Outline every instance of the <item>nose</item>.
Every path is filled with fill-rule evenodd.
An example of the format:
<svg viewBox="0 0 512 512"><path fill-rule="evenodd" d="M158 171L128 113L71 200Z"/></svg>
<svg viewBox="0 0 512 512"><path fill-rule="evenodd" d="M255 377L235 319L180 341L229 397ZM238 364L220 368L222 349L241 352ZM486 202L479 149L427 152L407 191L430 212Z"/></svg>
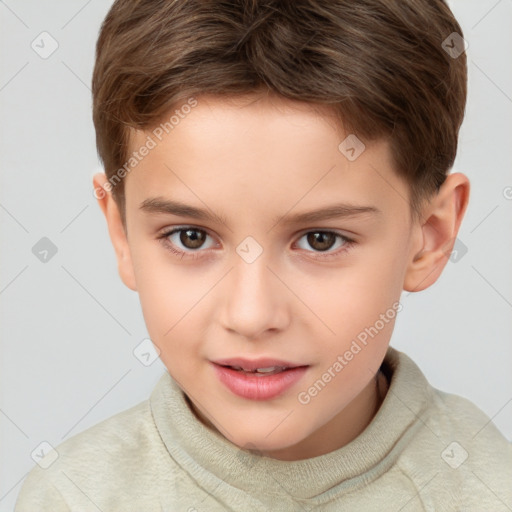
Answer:
<svg viewBox="0 0 512 512"><path fill-rule="evenodd" d="M271 267L264 251L261 256L251 263L246 262L241 258L234 258L234 267L227 277L227 287L225 291L225 297L222 301L222 322L225 329L251 340L261 339L267 331L277 331L285 329L290 320L289 303L292 295L275 272Z"/></svg>

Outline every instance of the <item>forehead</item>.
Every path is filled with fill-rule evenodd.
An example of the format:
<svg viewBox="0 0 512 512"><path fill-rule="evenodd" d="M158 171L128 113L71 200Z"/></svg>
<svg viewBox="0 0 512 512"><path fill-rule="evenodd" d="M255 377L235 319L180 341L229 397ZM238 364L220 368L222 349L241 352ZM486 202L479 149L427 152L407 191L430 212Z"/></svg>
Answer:
<svg viewBox="0 0 512 512"><path fill-rule="evenodd" d="M249 95L244 97L224 98L213 96L198 96L192 108L174 107L167 120L148 130L132 130L130 151L136 151L151 141L153 146L129 174L126 185L139 205L150 197L186 196L188 202L199 206L201 201L211 204L219 202L248 210L268 203L280 207L281 211L296 204L304 208L317 206L319 202L333 201L357 204L371 204L384 211L388 206L399 207L399 200L407 204L407 188L394 172L387 141L382 140L369 143L356 161L350 161L340 150L340 145L347 136L329 108L281 98Z"/></svg>
<svg viewBox="0 0 512 512"><path fill-rule="evenodd" d="M237 135L241 126L248 131L257 127L270 133L270 129L278 123L288 127L288 132L293 125L301 128L305 135L318 130L319 126L323 124L323 130L335 133L339 139L344 133L341 121L336 115L334 110L326 105L293 100L274 94L251 93L232 96L221 96L208 94L187 98L175 103L164 116L151 127L145 130L129 129L129 143L132 148L136 148L147 134L153 134L159 141L172 133L183 132L194 132L198 134L214 124L215 129L209 130L208 138L212 136L212 132L217 132L221 130L228 134L231 128Z"/></svg>

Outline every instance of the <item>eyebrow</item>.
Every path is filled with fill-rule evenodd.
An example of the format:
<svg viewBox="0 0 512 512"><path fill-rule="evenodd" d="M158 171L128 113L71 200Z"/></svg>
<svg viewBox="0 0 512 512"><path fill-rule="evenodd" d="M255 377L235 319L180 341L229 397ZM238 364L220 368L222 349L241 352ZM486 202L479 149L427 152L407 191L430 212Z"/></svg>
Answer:
<svg viewBox="0 0 512 512"><path fill-rule="evenodd" d="M381 210L373 206L367 206L348 204L334 204L315 210L296 214L288 216L287 214L273 218L272 221L275 225L280 222L285 225L290 225L316 222L326 220L360 216L370 214L382 214ZM143 211L150 214L171 214L177 216L188 217L203 221L218 222L227 225L227 220L225 216L216 214L208 209L204 209L185 204L178 201L167 199L159 197L145 199L141 204L139 208Z"/></svg>
<svg viewBox="0 0 512 512"><path fill-rule="evenodd" d="M173 200L166 199L159 197L145 199L140 206L141 210L150 214L170 214L178 216L196 218L194 219L213 222L219 222L223 224L226 224L227 219L223 216L218 215L206 209L202 209Z"/></svg>

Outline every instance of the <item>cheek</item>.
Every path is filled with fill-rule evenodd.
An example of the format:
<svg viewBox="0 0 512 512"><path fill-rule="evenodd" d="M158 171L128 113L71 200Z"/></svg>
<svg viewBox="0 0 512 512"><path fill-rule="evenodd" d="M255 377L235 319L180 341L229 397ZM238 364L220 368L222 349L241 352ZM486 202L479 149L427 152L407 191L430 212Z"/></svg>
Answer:
<svg viewBox="0 0 512 512"><path fill-rule="evenodd" d="M181 347L193 348L190 344L190 329L194 326L201 309L201 300L212 286L198 276L191 267L187 268L174 265L166 258L164 249L138 251L132 255L136 277L139 297L144 318L148 332L152 340L160 349L163 357L173 344L172 350L177 350ZM185 344L180 342L184 338L189 339L189 343Z"/></svg>
<svg viewBox="0 0 512 512"><path fill-rule="evenodd" d="M344 326L344 330L368 321L378 319L380 314L385 312L397 299L401 294L400 277L401 267L393 261L388 263L380 260L372 265L356 265L332 272L326 280L324 286L311 286L307 296L309 305L322 318L329 318L333 326Z"/></svg>
<svg viewBox="0 0 512 512"><path fill-rule="evenodd" d="M311 311L321 320L318 332L322 331L327 350L339 353L348 350L353 340L358 339L364 347L387 344L391 336L400 298L404 260L391 246L383 249L382 244L377 251L368 253L358 261L354 259L354 264L343 268L333 269L320 281L317 276L307 289L307 304ZM383 347L376 347L376 351L380 354ZM363 359L369 357L368 363L373 358L368 354Z"/></svg>

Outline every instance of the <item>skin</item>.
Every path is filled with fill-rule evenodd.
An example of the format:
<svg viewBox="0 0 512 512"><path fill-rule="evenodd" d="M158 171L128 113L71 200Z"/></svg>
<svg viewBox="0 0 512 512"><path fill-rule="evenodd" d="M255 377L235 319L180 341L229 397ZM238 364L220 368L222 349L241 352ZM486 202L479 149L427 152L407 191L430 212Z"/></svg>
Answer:
<svg viewBox="0 0 512 512"><path fill-rule="evenodd" d="M121 277L126 286L138 292L148 332L170 374L184 390L198 419L240 447L250 447L279 460L298 460L325 454L346 445L363 431L374 416L386 393L386 380L378 370L388 348L395 320L390 320L346 366L307 404L299 403L298 394L309 389L348 348L360 332L373 324L400 299L402 290L419 291L431 286L439 277L448 260L469 200L469 179L462 173L451 174L414 223L410 215L408 186L394 171L387 140L365 141L366 150L352 163L337 149L346 135L326 111L284 98L248 96L237 101L199 95L198 104L125 176L126 232L111 192L99 195L98 202L106 218ZM237 356L250 358L272 357L310 366L303 379L279 397L261 402L237 397L219 381L209 361ZM381 213L287 225L287 217L341 202L377 207ZM146 213L139 208L143 201L157 196L204 208L224 218L224 222L199 220L165 213ZM183 232L168 236L169 243L188 256L175 256L158 238L163 229L191 226L202 231L192 234L205 236L201 246ZM249 235L261 246L263 253L249 264L235 250ZM324 245L304 235L332 230L356 241L348 250L343 238L328 238ZM142 147L151 131L132 131L130 152ZM105 187L105 174L94 175L94 187Z"/></svg>

